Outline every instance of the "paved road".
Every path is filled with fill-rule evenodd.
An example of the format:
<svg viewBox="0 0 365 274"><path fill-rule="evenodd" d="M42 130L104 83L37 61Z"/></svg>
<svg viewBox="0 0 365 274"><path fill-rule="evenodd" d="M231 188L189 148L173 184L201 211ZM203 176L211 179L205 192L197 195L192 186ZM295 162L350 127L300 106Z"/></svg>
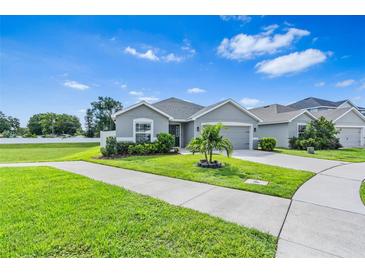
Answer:
<svg viewBox="0 0 365 274"><path fill-rule="evenodd" d="M237 190L206 184L177 179L124 169L97 164L79 161L72 162L58 162L6 164L0 164L0 166L49 166L78 174L110 184L117 185L129 190L163 200L171 204L193 209L205 213L248 227L253 228L278 236L287 212L291 200L272 196Z"/></svg>

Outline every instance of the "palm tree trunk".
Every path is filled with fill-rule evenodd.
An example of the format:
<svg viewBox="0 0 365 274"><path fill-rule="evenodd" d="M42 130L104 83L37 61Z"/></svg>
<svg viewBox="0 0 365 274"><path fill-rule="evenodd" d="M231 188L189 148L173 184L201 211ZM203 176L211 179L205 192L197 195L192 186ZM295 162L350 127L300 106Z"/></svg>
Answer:
<svg viewBox="0 0 365 274"><path fill-rule="evenodd" d="M209 162L212 163L212 158L213 150L210 150L209 153L210 158Z"/></svg>

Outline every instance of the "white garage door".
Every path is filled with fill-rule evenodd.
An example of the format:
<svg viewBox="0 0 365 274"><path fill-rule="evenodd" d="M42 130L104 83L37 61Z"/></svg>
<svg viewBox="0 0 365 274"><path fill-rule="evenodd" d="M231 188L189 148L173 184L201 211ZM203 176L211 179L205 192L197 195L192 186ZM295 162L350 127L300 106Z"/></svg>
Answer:
<svg viewBox="0 0 365 274"><path fill-rule="evenodd" d="M249 149L250 131L250 127L246 126L224 126L221 131L222 136L227 137L232 143L234 149Z"/></svg>
<svg viewBox="0 0 365 274"><path fill-rule="evenodd" d="M361 145L361 128L338 128L340 131L338 135L340 142L343 147L360 147Z"/></svg>

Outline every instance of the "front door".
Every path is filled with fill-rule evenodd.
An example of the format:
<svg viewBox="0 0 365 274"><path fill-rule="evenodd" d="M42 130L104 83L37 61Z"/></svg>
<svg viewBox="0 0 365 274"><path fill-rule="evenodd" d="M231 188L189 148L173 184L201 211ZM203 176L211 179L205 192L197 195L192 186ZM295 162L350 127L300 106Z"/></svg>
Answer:
<svg viewBox="0 0 365 274"><path fill-rule="evenodd" d="M170 126L169 124L169 133L174 136L175 141L175 145L176 147L180 147L180 125L171 124Z"/></svg>

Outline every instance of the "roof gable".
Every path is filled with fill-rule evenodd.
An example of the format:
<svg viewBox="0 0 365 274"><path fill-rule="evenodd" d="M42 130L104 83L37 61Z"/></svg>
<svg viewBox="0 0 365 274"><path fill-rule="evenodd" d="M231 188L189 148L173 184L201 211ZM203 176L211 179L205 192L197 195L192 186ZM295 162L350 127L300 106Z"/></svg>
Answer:
<svg viewBox="0 0 365 274"><path fill-rule="evenodd" d="M141 101L137 103L124 109L118 111L112 115L112 118L115 120L117 116L122 115L122 114L134 109L138 107L143 105L155 111L168 118L169 119L173 119L173 117L164 112L157 108L145 101Z"/></svg>
<svg viewBox="0 0 365 274"><path fill-rule="evenodd" d="M259 122L263 121L253 113L243 107L232 99L229 99L222 101L208 106L202 109L188 118L194 120L207 114L227 104L231 104L237 108L241 111L248 115Z"/></svg>
<svg viewBox="0 0 365 274"><path fill-rule="evenodd" d="M352 107L353 108L340 108L327 110L321 111L314 113L313 114L318 118L322 116L328 120L335 122L337 121L346 115L351 112L353 112L364 121L365 121L365 116L360 113L356 108Z"/></svg>

